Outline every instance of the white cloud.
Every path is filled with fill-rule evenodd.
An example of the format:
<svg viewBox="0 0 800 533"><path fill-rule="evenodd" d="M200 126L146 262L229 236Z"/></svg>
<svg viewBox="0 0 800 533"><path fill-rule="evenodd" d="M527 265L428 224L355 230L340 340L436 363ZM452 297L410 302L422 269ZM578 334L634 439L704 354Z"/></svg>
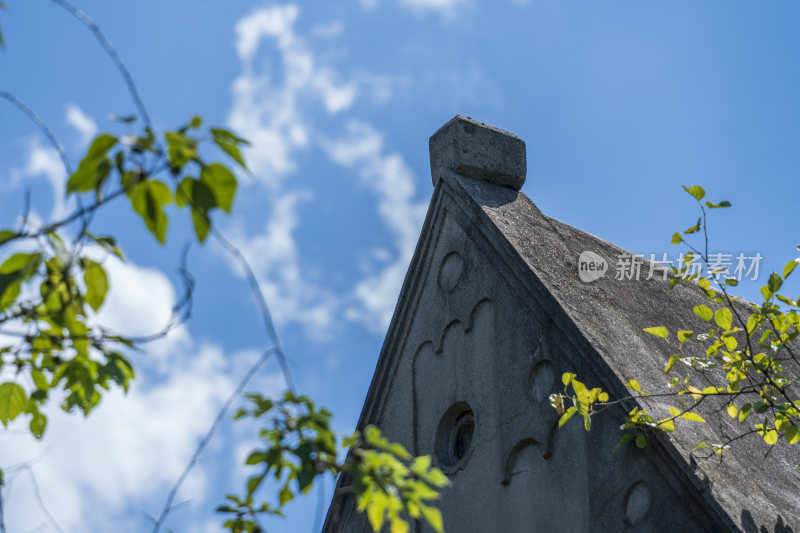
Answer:
<svg viewBox="0 0 800 533"><path fill-rule="evenodd" d="M51 212L49 216L51 221L63 218L72 212L76 206L73 198L66 198L65 192L67 176L66 170L58 152L49 145L45 145L39 136L30 139L27 143L25 154L25 161L24 167L12 170L12 185L17 186L24 180L44 177L50 185L53 200ZM67 121L78 133L80 146L84 147L97 132L97 124L78 107L73 104L68 104L65 111Z"/></svg>
<svg viewBox="0 0 800 533"><path fill-rule="evenodd" d="M233 103L228 120L230 127L252 143L245 153L250 167L260 183L267 187L269 194L265 211L269 213L261 233L250 237L240 230L235 239L254 267L260 283L278 322L299 322L316 335L322 335L332 322L334 309L333 299L328 290L309 281L304 271L294 234L299 221L298 207L312 198L308 191L292 190L285 187L283 178L296 170L296 153L310 145L313 125L309 109L319 105L328 114L337 114L351 108L358 91L355 82L346 82L330 67L318 64L317 58L305 40L295 32L294 25L300 11L296 4L263 8L243 18L236 24L237 52L242 63L242 73L233 83ZM278 65L271 65L257 59L259 49L271 45L277 53Z"/></svg>
<svg viewBox="0 0 800 533"><path fill-rule="evenodd" d="M227 374L224 356L218 348L203 345L193 353L173 358L166 372L158 373L149 384L143 376L134 382L127 397L117 389L108 392L94 412L87 418L63 413L55 407L48 409L49 426L42 443L27 436L7 435L1 436L5 464L27 461L40 457L33 465L43 500L58 523L67 531L113 531L126 512L158 514L151 506L166 497L167 488L175 481L188 461L200 437L208 428L224 398L233 388L231 377ZM11 531L27 531L44 522L30 483L23 478L9 496L7 519ZM201 467L194 472L180 498L201 498L206 480ZM139 360L137 367L147 367L146 362Z"/></svg>
<svg viewBox="0 0 800 533"><path fill-rule="evenodd" d="M339 19L326 24L316 24L311 29L311 35L321 39L331 39L340 36L344 30L344 25Z"/></svg>
<svg viewBox="0 0 800 533"><path fill-rule="evenodd" d="M347 305L347 316L379 331L388 323L424 217L425 205L414 202L414 177L400 154L385 151L381 137L369 123L350 119L341 138L330 138L318 133L314 117L320 106L327 115L344 114L350 110L357 95L364 93L375 102L384 104L391 96L391 79L357 72L346 78L329 65L320 65L316 54L294 28L301 10L295 5L265 7L242 19L236 26L237 48L243 71L233 84L234 101L228 122L231 127L253 143L246 153L251 168L270 193L266 210L269 214L261 233L250 237L240 229L236 240L253 263L262 287L279 321L304 323L314 335L322 333L333 323L338 306ZM376 194L378 213L394 239L392 259L369 267L368 275L349 293L338 298L354 302L345 305L320 284L309 280L296 240L295 231L300 220L299 205L312 199L309 192L286 190L284 177L295 171L297 152L318 144L337 163L358 173L361 185ZM257 52L268 45L274 46L278 54L267 56L280 67L266 62Z"/></svg>
<svg viewBox="0 0 800 533"><path fill-rule="evenodd" d="M445 12L449 12L454 9L467 4L469 0L400 0L400 3L413 9L429 10Z"/></svg>
<svg viewBox="0 0 800 533"><path fill-rule="evenodd" d="M410 9L417 11L438 12L447 16L451 16L455 14L457 9L469 4L472 0L399 0L399 4ZM360 0L361 5L365 8L369 9L373 8L378 4L380 0Z"/></svg>
<svg viewBox="0 0 800 533"><path fill-rule="evenodd" d="M50 220L56 220L65 217L73 210L75 204L73 199L64 197L67 177L65 169L57 151L51 147L43 145L41 140L37 137L29 140L25 152L26 161L23 167L12 170L12 184L16 186L24 180L44 177L49 184L52 192L53 204L50 215Z"/></svg>
<svg viewBox="0 0 800 533"><path fill-rule="evenodd" d="M249 163L258 177L274 188L279 182L279 178L295 170L294 152L307 146L309 121L304 112L308 105L319 104L330 114L342 112L351 106L358 92L355 84L343 82L331 68L318 65L313 53L305 41L294 32L294 24L301 10L295 5L265 7L243 18L236 24L237 50L244 71L233 83L234 102L228 121L229 125L252 143L252 147L246 151ZM281 76L276 80L269 66L256 61L256 53L261 45L274 44L281 64L276 66Z"/></svg>
<svg viewBox="0 0 800 533"><path fill-rule="evenodd" d="M388 325L425 216L426 204L415 201L415 178L398 153L385 153L382 136L368 123L359 121L348 121L344 135L336 139L326 139L321 143L335 162L357 171L362 185L372 190L378 198L378 213L394 237L395 251L394 259L379 270L370 274L355 287L354 296L361 306L348 308L347 317L359 321L376 331L382 331ZM377 250L382 256L386 250Z"/></svg>
<svg viewBox="0 0 800 533"><path fill-rule="evenodd" d="M77 106L73 104L68 104L66 111L66 121L76 130L80 137L79 146L84 148L91 141L98 131L98 127L96 123Z"/></svg>
<svg viewBox="0 0 800 533"><path fill-rule="evenodd" d="M176 300L175 290L167 277L158 270L138 266L130 262L123 262L116 257L94 247L87 250L87 254L102 263L108 274L110 287L106 300L96 317L97 322L104 327L130 337L152 335L162 331L173 317L172 310ZM187 331L182 324L169 331L168 335L147 345L148 353L160 357L164 357L188 345L191 340Z"/></svg>
<svg viewBox="0 0 800 533"><path fill-rule="evenodd" d="M138 375L126 397L117 387L105 394L100 404L88 418L66 414L58 409L59 398L52 398L48 407L49 427L42 442L35 441L23 431L25 420L20 419L11 431L0 434L3 467L26 461L31 462L44 501L57 522L67 531L116 531L133 516L158 515L170 489L188 462L199 440L209 428L223 402L233 390L237 382L260 355L252 350L226 356L219 347L207 344L196 345L180 328L177 335L156 354L131 354ZM97 318L129 334L150 332L162 326L175 302L175 291L162 273L110 258L104 263L111 279L110 297ZM15 474L6 502L6 518L10 531L28 531L47 522L39 506L30 478L21 471ZM226 471L237 471L238 459L224 452L212 462L198 464L180 492L178 502L190 500L195 508L205 512L218 502L204 501L210 474L203 465L216 465L222 460ZM282 389L280 377L262 370L249 388L268 395ZM215 437L227 447L233 446L239 431Z"/></svg>
<svg viewBox="0 0 800 533"><path fill-rule="evenodd" d="M233 238L255 272L264 295L268 302L276 323L296 322L304 325L314 338L324 339L332 325L336 306L335 298L330 292L308 280L303 272L294 232L299 221L298 205L311 199L309 191L292 191L283 193L273 201L263 232L252 236L245 235L243 231L235 229Z"/></svg>

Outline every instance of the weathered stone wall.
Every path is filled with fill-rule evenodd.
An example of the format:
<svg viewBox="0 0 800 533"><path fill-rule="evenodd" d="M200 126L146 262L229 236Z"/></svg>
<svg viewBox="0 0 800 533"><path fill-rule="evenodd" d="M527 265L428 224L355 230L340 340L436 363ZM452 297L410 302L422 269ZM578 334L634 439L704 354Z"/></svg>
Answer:
<svg viewBox="0 0 800 533"><path fill-rule="evenodd" d="M592 386L607 386L594 380L600 360L585 348L586 343L536 284L523 275L502 244L502 236L463 186L464 178L445 171L441 174L418 250L387 340L361 423L376 423L390 440L401 442L417 455L430 454L453 482L440 501L446 532L534 531L557 532L678 531L682 532L726 530L692 493L693 487L672 468L661 442L641 450L630 444L617 453L612 451L620 437L619 416L598 417L588 434L579 416L557 429L558 414L549 406L548 395L561 389L560 375L567 371L579 373ZM328 519L326 530L358 533L371 531L364 517L355 512L352 498L331 511L339 521ZM517 192L487 183L482 192L494 202L514 201ZM418 532L430 531L423 523L415 525Z"/></svg>

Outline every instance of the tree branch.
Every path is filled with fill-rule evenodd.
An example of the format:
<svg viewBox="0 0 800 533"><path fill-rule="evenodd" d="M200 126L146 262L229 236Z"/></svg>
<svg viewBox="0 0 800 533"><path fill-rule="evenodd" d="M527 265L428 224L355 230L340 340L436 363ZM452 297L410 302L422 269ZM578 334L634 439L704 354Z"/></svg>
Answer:
<svg viewBox="0 0 800 533"><path fill-rule="evenodd" d="M140 114L145 125L152 131L154 130L149 114L140 96L135 83L131 75L126 66L119 56L116 50L97 25L86 13L71 4L65 0L51 0L55 3L70 13L82 23L92 32L103 48L110 57L119 71Z"/></svg>
<svg viewBox="0 0 800 533"><path fill-rule="evenodd" d="M238 397L261 366L274 354L278 353L278 348L271 348L265 352L250 368L223 405L205 436L200 441L191 459L179 477L169 494L164 507L161 513L155 523L153 533L158 533L169 513L174 509L172 503L178 491L185 480L198 461L201 455L211 439L223 421L234 400Z"/></svg>

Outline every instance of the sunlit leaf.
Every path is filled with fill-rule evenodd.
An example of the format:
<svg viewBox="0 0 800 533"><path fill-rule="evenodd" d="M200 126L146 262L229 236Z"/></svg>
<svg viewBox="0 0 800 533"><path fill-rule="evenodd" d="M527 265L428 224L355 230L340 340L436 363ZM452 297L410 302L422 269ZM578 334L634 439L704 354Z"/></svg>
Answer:
<svg viewBox="0 0 800 533"><path fill-rule="evenodd" d="M705 191L701 186L693 185L689 187L683 186L683 189L699 201L705 196Z"/></svg>
<svg viewBox="0 0 800 533"><path fill-rule="evenodd" d="M104 302L109 286L108 278L104 268L98 263L92 260L84 259L84 280L86 287L85 300L94 311L98 311Z"/></svg>
<svg viewBox="0 0 800 533"><path fill-rule="evenodd" d="M27 396L23 387L16 383L12 382L5 382L0 385L0 422L6 428L8 423L16 418L24 410L27 400Z"/></svg>
<svg viewBox="0 0 800 533"><path fill-rule="evenodd" d="M785 279L792 273L797 266L800 261L799 259L795 259L788 262L787 263L784 268L783 271L782 277Z"/></svg>
<svg viewBox="0 0 800 533"><path fill-rule="evenodd" d="M643 331L662 338L666 339L669 334L668 330L662 326L658 326L660 327L655 327L645 328Z"/></svg>
<svg viewBox="0 0 800 533"><path fill-rule="evenodd" d="M574 416L578 409L574 406L570 406L559 419L558 426L561 427Z"/></svg>
<svg viewBox="0 0 800 533"><path fill-rule="evenodd" d="M632 379L625 383L626 388L627 388L634 391L639 392L641 391L641 387L637 380L633 379Z"/></svg>
<svg viewBox="0 0 800 533"><path fill-rule="evenodd" d="M686 411L688 412L683 413L682 417L686 420L702 423L703 423L707 422L701 416L696 413L691 411Z"/></svg>
<svg viewBox="0 0 800 533"><path fill-rule="evenodd" d="M693 308L694 313L701 318L706 321L710 321L714 315L710 308L704 305L698 305Z"/></svg>
<svg viewBox="0 0 800 533"><path fill-rule="evenodd" d="M714 319L718 326L725 330L730 329L732 324L732 315L731 311L727 308L722 308L717 310L714 314Z"/></svg>
<svg viewBox="0 0 800 533"><path fill-rule="evenodd" d="M211 190L216 200L216 205L225 212L230 212L232 207L237 187L237 180L231 171L223 165L218 163L214 163L203 167L201 174L201 179Z"/></svg>
<svg viewBox="0 0 800 533"><path fill-rule="evenodd" d="M764 433L763 436L764 441L769 445L773 445L777 443L778 439L778 435L777 431L773 429L774 430L769 430Z"/></svg>

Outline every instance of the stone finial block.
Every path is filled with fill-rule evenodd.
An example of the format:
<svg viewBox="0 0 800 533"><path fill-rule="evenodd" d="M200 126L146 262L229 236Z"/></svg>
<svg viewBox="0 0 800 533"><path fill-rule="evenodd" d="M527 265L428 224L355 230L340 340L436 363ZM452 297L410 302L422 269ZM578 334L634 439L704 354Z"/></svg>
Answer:
<svg viewBox="0 0 800 533"><path fill-rule="evenodd" d="M526 149L524 141L515 135L464 116L457 115L437 130L431 137L429 142L430 158L433 185L436 186L442 169L448 169L463 176L492 183L517 190L524 184L526 176Z"/></svg>

